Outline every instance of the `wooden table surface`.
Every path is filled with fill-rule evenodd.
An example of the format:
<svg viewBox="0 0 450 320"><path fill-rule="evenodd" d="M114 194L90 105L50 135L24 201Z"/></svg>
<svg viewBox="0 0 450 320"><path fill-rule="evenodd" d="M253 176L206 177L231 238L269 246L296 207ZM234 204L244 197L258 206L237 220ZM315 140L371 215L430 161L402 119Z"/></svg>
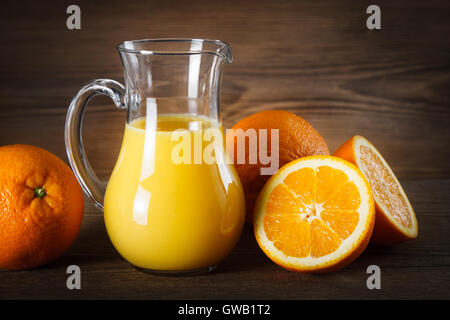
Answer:
<svg viewBox="0 0 450 320"><path fill-rule="evenodd" d="M351 265L338 272L322 275L304 275L283 270L268 259L257 246L251 229L247 226L236 248L215 273L193 277L159 277L138 272L118 255L112 246L105 231L102 215L87 197L82 229L75 243L64 256L47 266L31 271L0 271L0 299L37 298L89 299L96 298L153 299L222 299L409 298L450 298L450 196L450 22L450 1L376 1L382 11L382 30L371 31L366 28L366 8L371 2L358 0L324 1L271 1L257 0L197 1L154 0L150 1L77 1L82 13L81 30L69 31L65 25L67 7L71 1L2 3L0 31L0 145L19 143L37 145L55 153L67 162L63 138L66 111L72 97L80 87L93 78L123 79L121 64L115 46L123 40L166 37L216 38L230 42L236 60L224 70L221 108L225 127L229 127L242 117L264 109L282 109L292 111L308 120L323 135L332 152L353 134L360 134L373 141L391 165L404 187L415 209L420 227L418 240L390 247L370 247ZM86 114L84 137L91 162L102 179L107 180L119 150L126 112L116 110L107 98L99 97L92 102ZM82 290L66 289L66 267L72 264L80 265L82 273ZM368 290L366 269L371 263L381 267L382 290Z"/></svg>

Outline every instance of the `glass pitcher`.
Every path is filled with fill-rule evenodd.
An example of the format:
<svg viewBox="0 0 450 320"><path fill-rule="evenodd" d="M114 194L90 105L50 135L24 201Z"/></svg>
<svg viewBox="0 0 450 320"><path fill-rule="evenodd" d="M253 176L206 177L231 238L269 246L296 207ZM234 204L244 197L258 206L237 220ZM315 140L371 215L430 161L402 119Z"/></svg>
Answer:
<svg viewBox="0 0 450 320"><path fill-rule="evenodd" d="M238 240L242 231L245 211L243 190L235 170L227 157L219 109L219 97L223 64L232 62L230 47L222 41L194 39L149 39L123 42L118 47L124 70L125 87L113 80L101 79L95 80L81 89L71 102L67 115L65 129L66 150L72 169L83 188L99 208L104 210L104 219L109 238L121 256L138 268L157 273L182 274L209 271L228 255ZM94 96L99 94L108 95L119 109L127 109L127 119L120 153L105 190L104 185L95 174L87 158L82 144L81 129L82 118L87 102Z"/></svg>

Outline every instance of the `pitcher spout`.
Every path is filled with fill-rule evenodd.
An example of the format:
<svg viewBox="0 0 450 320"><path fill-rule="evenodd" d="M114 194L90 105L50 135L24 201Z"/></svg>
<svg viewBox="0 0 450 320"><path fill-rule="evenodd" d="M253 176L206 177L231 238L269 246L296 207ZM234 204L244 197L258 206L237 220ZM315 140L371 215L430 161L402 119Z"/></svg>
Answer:
<svg viewBox="0 0 450 320"><path fill-rule="evenodd" d="M219 47L215 54L222 58L224 62L228 63L232 63L233 61L233 57L232 53L231 48L228 43L218 40L213 40L218 43L217 44Z"/></svg>

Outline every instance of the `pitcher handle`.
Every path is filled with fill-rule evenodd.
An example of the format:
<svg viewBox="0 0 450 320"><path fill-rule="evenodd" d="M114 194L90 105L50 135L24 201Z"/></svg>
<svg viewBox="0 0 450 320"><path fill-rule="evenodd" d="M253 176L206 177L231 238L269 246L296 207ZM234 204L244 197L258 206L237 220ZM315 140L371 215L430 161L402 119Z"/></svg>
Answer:
<svg viewBox="0 0 450 320"><path fill-rule="evenodd" d="M94 202L99 209L103 210L103 202L105 191L105 185L99 179L93 170L87 158L83 144L82 135L82 120L85 109L90 99L99 94L108 96L112 99L117 108L122 109L127 108L123 101L125 90L123 85L113 80L105 79L97 79L92 81L87 85L82 88L72 100L67 113L65 125L65 146L68 159L77 179L85 192Z"/></svg>

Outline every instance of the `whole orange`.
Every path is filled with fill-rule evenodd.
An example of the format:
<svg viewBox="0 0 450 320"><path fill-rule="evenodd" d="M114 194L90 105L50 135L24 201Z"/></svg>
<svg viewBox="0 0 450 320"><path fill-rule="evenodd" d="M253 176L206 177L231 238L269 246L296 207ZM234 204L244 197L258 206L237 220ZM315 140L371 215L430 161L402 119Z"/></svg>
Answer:
<svg viewBox="0 0 450 320"><path fill-rule="evenodd" d="M267 110L252 115L241 120L232 127L233 131L227 131L227 148L234 148L233 162L243 186L246 200L246 219L249 223L253 221L253 214L256 198L271 175L261 175L261 168L270 165L261 163L259 155L256 163L250 163L249 153L250 151L259 153L259 134L257 135L258 141L256 148L250 149L249 144L250 139L242 136L245 135L248 129L255 129L258 133L260 129L267 129L267 149L270 155L271 146L271 129L279 129L279 152L278 156L279 168L292 161L302 157L316 155L329 155L329 150L325 141L319 133L303 118L288 111L278 110ZM237 161L238 154L237 145L238 139L246 138L245 149L245 163L241 164Z"/></svg>
<svg viewBox="0 0 450 320"><path fill-rule="evenodd" d="M9 145L0 147L0 268L13 270L18 269L28 269L43 265L57 258L67 250L76 238L81 225L84 207L84 202L81 188L69 167L55 155L43 149L27 145Z"/></svg>

